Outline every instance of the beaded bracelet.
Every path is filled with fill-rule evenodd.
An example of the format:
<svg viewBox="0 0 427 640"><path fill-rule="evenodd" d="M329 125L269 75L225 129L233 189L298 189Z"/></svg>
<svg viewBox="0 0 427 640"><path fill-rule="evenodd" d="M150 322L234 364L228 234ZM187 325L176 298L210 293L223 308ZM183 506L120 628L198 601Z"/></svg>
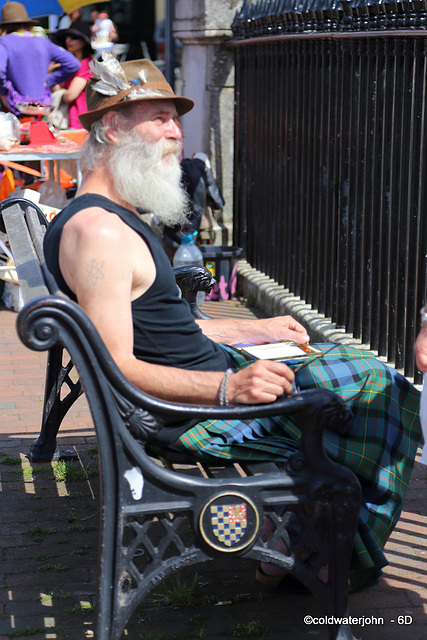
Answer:
<svg viewBox="0 0 427 640"><path fill-rule="evenodd" d="M220 384L219 391L219 402L220 406L229 406L228 397L228 389L229 377L234 371L232 368L227 369L223 378Z"/></svg>

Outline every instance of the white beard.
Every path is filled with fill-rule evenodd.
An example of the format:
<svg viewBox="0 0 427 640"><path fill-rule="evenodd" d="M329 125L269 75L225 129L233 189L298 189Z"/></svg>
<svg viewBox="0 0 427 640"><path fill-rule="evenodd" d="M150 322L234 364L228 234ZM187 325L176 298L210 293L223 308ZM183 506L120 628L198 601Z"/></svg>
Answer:
<svg viewBox="0 0 427 640"><path fill-rule="evenodd" d="M120 140L112 149L109 161L109 166L113 180L114 187L120 198L138 209L143 209L154 214L159 221L167 226L172 226L183 223L187 218L189 211L189 198L181 182L181 168L178 157L180 143L176 141L164 141L152 142L143 140L135 131L121 134Z"/></svg>

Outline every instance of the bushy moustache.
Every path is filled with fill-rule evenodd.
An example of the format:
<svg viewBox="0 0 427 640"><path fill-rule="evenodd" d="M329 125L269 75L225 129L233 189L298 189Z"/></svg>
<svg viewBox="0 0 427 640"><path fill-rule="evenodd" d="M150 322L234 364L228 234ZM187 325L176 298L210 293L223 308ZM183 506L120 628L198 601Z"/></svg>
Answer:
<svg viewBox="0 0 427 640"><path fill-rule="evenodd" d="M168 140L164 141L161 141L157 144L161 145L161 155L163 156L171 154L175 154L178 158L181 151L182 146L180 142L176 140Z"/></svg>
<svg viewBox="0 0 427 640"><path fill-rule="evenodd" d="M177 140L144 140L134 132L130 132L119 141L112 150L109 160L109 166L115 188L122 200L136 207L153 213L160 221L169 226L182 223L186 219L189 209L188 196L181 184L181 169L179 158L181 151L181 142Z"/></svg>

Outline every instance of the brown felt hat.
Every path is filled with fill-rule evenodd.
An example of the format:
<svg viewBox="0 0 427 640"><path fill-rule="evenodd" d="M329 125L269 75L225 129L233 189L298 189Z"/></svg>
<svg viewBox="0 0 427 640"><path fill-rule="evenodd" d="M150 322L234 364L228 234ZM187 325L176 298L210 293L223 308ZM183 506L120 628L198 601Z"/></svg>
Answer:
<svg viewBox="0 0 427 640"><path fill-rule="evenodd" d="M165 99L174 101L178 115L182 115L193 109L194 103L190 98L176 96L172 89L159 69L149 59L141 59L119 63L124 75L116 90L113 88L113 95L107 95L96 89L101 87L100 83L104 84L111 80L111 74L94 75L89 81L86 89L87 111L79 116L80 122L85 129L90 130L91 125L100 118L108 111L115 110L136 102L147 100ZM96 62L96 67L98 70L103 63Z"/></svg>
<svg viewBox="0 0 427 640"><path fill-rule="evenodd" d="M26 24L33 25L38 24L38 21L29 18L27 11L24 5L18 2L7 2L2 8L0 26L14 24Z"/></svg>

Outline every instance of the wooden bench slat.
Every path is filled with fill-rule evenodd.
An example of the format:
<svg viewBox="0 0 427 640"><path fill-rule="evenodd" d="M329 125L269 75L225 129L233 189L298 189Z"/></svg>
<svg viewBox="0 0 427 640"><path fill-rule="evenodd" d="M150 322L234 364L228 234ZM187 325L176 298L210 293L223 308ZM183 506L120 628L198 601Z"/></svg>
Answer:
<svg viewBox="0 0 427 640"><path fill-rule="evenodd" d="M50 293L44 282L44 275L27 226L23 217L21 208L17 204L3 210L3 218L6 231L13 254L13 258L19 280L22 296L25 303L36 297L47 295Z"/></svg>
<svg viewBox="0 0 427 640"><path fill-rule="evenodd" d="M26 219L29 230L43 273L44 279L51 294L60 296L61 297L66 297L64 293L59 288L54 278L47 268L44 256L43 247L43 243L46 227L41 225L40 222L39 215L34 207L28 206L25 213L26 215Z"/></svg>
<svg viewBox="0 0 427 640"><path fill-rule="evenodd" d="M25 214L26 220L33 243L35 249L37 253L40 264L44 262L43 245L43 241L46 227L42 227L39 220L36 210L32 207L28 206L26 209Z"/></svg>
<svg viewBox="0 0 427 640"><path fill-rule="evenodd" d="M242 466L246 473L250 476L260 475L270 473L277 473L283 466L283 464L279 462L258 462L256 463L242 463Z"/></svg>

